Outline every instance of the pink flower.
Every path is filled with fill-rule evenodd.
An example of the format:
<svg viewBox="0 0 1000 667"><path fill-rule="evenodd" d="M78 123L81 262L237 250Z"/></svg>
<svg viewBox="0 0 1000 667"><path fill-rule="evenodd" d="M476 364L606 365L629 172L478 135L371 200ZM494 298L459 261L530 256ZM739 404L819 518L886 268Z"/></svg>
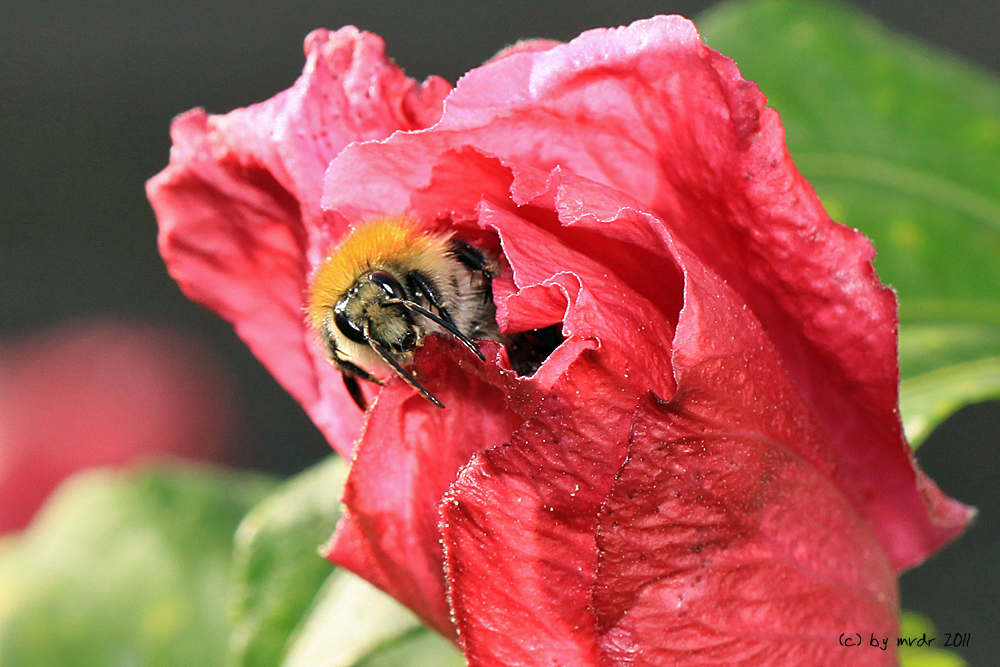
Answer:
<svg viewBox="0 0 1000 667"><path fill-rule="evenodd" d="M222 460L235 425L230 387L222 370L200 345L189 338L155 326L121 321L80 320L63 322L51 330L0 348L0 533L24 528L47 496L63 478L85 467L128 464L148 457L169 455L208 460Z"/></svg>
<svg viewBox="0 0 1000 667"><path fill-rule="evenodd" d="M568 44L525 43L464 76L453 92L437 78L416 86L383 56L381 40L351 28L309 35L305 73L293 87L268 102L216 118L195 110L175 120L171 163L147 188L161 224L161 249L172 273L190 296L221 313L312 416L337 450L355 457L344 497L346 512L328 548L331 559L361 574L415 610L429 625L458 640L472 665L893 664L893 655L841 648L837 637L853 627L891 636L897 624L896 572L917 564L966 526L972 511L943 495L917 467L902 434L897 408L896 301L872 269L873 248L861 234L831 221L787 154L778 116L729 60L703 45L691 23L679 17L659 17L618 29L589 31ZM503 270L493 282L498 324L508 334L560 324L565 339L531 377L516 376L504 347L484 341L485 365L455 340L431 337L414 359L421 382L448 407L441 411L398 380L387 383L366 418L352 403L302 314L309 276L351 225L400 214L500 255Z"/></svg>

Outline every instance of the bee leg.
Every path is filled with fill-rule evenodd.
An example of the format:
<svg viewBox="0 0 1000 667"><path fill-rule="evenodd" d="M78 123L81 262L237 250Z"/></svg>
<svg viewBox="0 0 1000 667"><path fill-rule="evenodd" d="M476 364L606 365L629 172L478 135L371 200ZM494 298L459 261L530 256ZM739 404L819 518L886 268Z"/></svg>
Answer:
<svg viewBox="0 0 1000 667"><path fill-rule="evenodd" d="M440 325L455 336L483 361L487 361L482 352L477 348L472 340L459 330L455 324L450 319L446 321L445 319L424 308L415 302L404 300L387 300L385 303L401 305L410 311L421 315Z"/></svg>
<svg viewBox="0 0 1000 667"><path fill-rule="evenodd" d="M439 301L426 277L418 271L412 271L407 276L408 286L417 298L422 297L433 307L438 311L439 317L434 314L413 301L400 301L401 305L412 311L422 315L437 323L457 337L483 361L487 361L484 356L467 336L459 330L449 312Z"/></svg>
<svg viewBox="0 0 1000 667"><path fill-rule="evenodd" d="M407 276L407 280L408 286L414 294L414 301L422 297L433 307L437 310L441 318L454 325L453 321L448 311L442 305L426 277L418 271L412 271Z"/></svg>
<svg viewBox="0 0 1000 667"><path fill-rule="evenodd" d="M355 403L362 411L366 411L367 407L367 403L356 376L347 372L342 372L342 376L345 387Z"/></svg>
<svg viewBox="0 0 1000 667"><path fill-rule="evenodd" d="M345 387L356 405L364 412L367 408L367 403L358 382L358 378L380 385L384 384L380 379L372 375L367 371L349 361L340 358L335 354L333 358L337 366L340 368Z"/></svg>
<svg viewBox="0 0 1000 667"><path fill-rule="evenodd" d="M405 369L400 364L385 347L373 341L371 344L374 350L391 366L398 376L424 397L438 407L442 408L446 407L439 400L426 389Z"/></svg>
<svg viewBox="0 0 1000 667"><path fill-rule="evenodd" d="M449 252L460 262L472 271L482 273L487 279L492 278L495 274L495 267L493 262L481 251L473 246L458 239L451 239Z"/></svg>
<svg viewBox="0 0 1000 667"><path fill-rule="evenodd" d="M461 263L471 271L482 275L484 287L483 293L484 303L492 302L492 280L498 273L496 263L476 247L457 239L451 239L449 252Z"/></svg>

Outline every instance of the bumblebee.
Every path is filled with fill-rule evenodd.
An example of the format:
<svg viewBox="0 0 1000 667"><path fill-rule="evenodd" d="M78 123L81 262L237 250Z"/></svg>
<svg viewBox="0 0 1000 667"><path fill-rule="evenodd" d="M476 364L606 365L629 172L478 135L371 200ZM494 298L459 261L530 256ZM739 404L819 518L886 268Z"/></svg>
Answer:
<svg viewBox="0 0 1000 667"><path fill-rule="evenodd" d="M497 263L481 250L447 233L427 232L406 218L377 219L355 227L326 258L313 277L308 302L308 320L324 345L328 357L342 372L345 385L356 404L363 410L367 407L358 379L382 385L381 371L390 370L438 407L444 407L406 368L428 333L451 334L485 362L473 340L487 338L500 340L490 282L497 273Z"/></svg>

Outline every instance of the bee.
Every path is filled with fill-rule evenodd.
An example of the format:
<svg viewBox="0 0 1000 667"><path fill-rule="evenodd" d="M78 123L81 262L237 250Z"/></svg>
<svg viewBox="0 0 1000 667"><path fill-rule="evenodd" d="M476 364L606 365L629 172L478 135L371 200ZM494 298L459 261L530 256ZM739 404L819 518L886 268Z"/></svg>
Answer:
<svg viewBox="0 0 1000 667"><path fill-rule="evenodd" d="M383 370L393 372L436 406L444 407L407 368L428 333L451 334L485 362L484 354L474 345L474 339L501 338L496 322L491 282L498 272L498 263L482 251L450 234L423 230L414 222L405 218L381 218L356 226L333 250L314 274L308 300L308 320L324 345L328 358L341 370L347 390L362 411L367 407L358 379L382 385Z"/></svg>

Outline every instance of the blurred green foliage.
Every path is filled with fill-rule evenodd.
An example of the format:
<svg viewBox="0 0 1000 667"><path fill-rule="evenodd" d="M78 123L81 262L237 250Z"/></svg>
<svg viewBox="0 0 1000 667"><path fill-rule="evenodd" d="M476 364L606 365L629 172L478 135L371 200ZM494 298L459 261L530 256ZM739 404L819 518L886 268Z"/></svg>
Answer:
<svg viewBox="0 0 1000 667"><path fill-rule="evenodd" d="M708 45L735 59L745 77L756 82L781 116L789 149L800 171L809 179L833 218L861 230L875 242L879 277L897 290L900 303L900 355L903 422L911 441L917 445L945 418L966 403L1000 396L1000 84L995 78L946 53L891 32L866 15L838 2L805 2L794 0L764 0L725 3L708 12L697 24Z"/></svg>
<svg viewBox="0 0 1000 667"><path fill-rule="evenodd" d="M904 611L901 615L900 631L899 636L903 638L937 638L931 646L903 646L899 648L899 655L900 667L967 667L966 662L953 652L935 646L943 643L944 637L938 633L929 619L918 613L910 611Z"/></svg>
<svg viewBox="0 0 1000 667"><path fill-rule="evenodd" d="M332 456L325 461L286 482L272 495L253 509L240 524L235 537L231 618L233 627L230 637L230 665L242 667L275 667L285 654L287 641L334 567L319 554L319 547L331 536L339 514L339 499L348 467L340 457Z"/></svg>
<svg viewBox="0 0 1000 667"><path fill-rule="evenodd" d="M0 667L217 667L225 661L227 629L227 612L233 532L245 513L274 487L270 479L250 473L225 473L200 467L153 467L133 473L97 470L80 473L60 488L25 534L5 539L0 558Z"/></svg>

